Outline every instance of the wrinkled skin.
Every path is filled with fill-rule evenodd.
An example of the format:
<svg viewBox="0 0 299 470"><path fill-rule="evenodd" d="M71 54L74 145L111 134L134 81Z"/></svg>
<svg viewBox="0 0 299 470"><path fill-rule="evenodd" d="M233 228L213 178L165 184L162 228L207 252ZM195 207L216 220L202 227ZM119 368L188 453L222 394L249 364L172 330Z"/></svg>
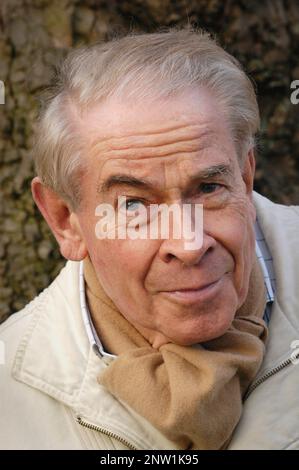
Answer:
<svg viewBox="0 0 299 470"><path fill-rule="evenodd" d="M168 342L189 345L215 338L224 333L230 325L237 310L246 298L254 256L254 229L255 211L252 201L252 192L255 163L252 149L248 152L244 164L240 166L226 117L216 100L205 90L191 90L181 95L163 100L131 103L112 100L95 106L83 116L76 118L76 125L84 140L84 158L88 168L82 179L82 202L76 210L65 214L64 228L58 235L54 221L52 227L64 256L70 259L82 259L89 254L103 288L128 321L156 348ZM98 240L94 232L98 219L95 215L95 207L102 202L112 204L116 209L118 195L133 200L127 210L138 209L139 200L143 205L166 203L201 203L204 209L203 245L193 250L185 250L184 239L132 240ZM107 188L103 185L111 176L120 174L144 180L150 187L116 183ZM227 170L210 176L199 176L195 182L194 176L216 165L223 165ZM35 200L42 206L39 190L35 190ZM60 212L51 206L50 201L47 212ZM97 314L93 319L97 326Z"/></svg>

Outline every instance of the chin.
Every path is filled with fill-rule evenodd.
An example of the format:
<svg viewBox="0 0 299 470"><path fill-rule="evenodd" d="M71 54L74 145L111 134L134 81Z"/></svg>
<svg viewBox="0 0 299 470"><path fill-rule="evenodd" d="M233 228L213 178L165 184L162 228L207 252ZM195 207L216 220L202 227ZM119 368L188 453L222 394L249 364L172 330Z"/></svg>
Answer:
<svg viewBox="0 0 299 470"><path fill-rule="evenodd" d="M226 332L231 325L234 315L230 314L226 316L224 314L221 318L216 320L212 323L201 318L200 321L192 322L192 324L186 326L179 332L175 332L173 331L168 333L168 337L170 338L173 343L183 346L189 346L200 343L203 343L221 336Z"/></svg>

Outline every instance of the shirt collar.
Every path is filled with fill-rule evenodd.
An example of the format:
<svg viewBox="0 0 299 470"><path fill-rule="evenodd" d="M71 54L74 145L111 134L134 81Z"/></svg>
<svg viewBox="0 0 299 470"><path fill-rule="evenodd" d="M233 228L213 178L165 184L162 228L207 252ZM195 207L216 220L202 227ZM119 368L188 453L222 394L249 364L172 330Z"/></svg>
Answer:
<svg viewBox="0 0 299 470"><path fill-rule="evenodd" d="M90 312L88 305L86 301L85 283L84 274L84 264L81 260L79 270L79 281L80 299L80 303L83 321L86 331L88 337L93 350L99 356L108 363L116 357L116 356L105 352L101 342L98 336L95 328L93 324Z"/></svg>

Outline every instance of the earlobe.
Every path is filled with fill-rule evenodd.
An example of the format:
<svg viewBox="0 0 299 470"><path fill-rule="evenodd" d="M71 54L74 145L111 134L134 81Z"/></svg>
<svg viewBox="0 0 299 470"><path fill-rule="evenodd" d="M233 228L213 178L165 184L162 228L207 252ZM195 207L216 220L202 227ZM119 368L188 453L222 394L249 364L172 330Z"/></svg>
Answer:
<svg viewBox="0 0 299 470"><path fill-rule="evenodd" d="M38 177L36 177L32 180L31 187L34 200L56 239L59 245L62 256L70 260L78 261L85 258L87 254L87 250L79 227L76 214L71 210L66 202L56 193L50 188L44 185Z"/></svg>

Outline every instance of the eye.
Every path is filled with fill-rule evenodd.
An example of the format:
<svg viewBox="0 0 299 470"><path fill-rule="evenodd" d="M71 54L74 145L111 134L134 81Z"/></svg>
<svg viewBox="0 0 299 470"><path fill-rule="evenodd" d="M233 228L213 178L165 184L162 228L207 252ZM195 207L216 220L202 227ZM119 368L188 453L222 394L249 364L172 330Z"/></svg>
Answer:
<svg viewBox="0 0 299 470"><path fill-rule="evenodd" d="M131 212L136 212L143 204L141 200L137 199L127 199L125 203L125 210Z"/></svg>
<svg viewBox="0 0 299 470"><path fill-rule="evenodd" d="M149 217L149 207L146 201L142 199L136 198L127 199L119 206L119 210L123 215L129 224L132 219L135 220L135 217L138 217L138 226L143 225L148 223Z"/></svg>
<svg viewBox="0 0 299 470"><path fill-rule="evenodd" d="M205 194L209 194L214 192L220 188L222 187L222 185L217 183L202 183L199 188L201 192Z"/></svg>

